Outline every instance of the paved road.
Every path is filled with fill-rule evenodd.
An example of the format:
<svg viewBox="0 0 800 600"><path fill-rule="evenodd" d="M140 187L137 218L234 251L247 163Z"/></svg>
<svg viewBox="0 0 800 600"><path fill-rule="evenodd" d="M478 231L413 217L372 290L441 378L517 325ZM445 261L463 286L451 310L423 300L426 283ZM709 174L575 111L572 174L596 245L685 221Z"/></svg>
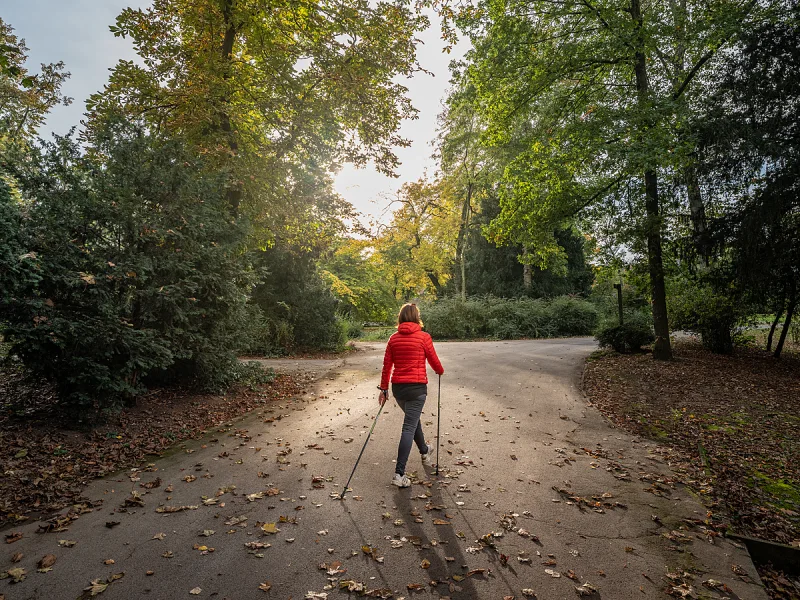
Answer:
<svg viewBox="0 0 800 600"><path fill-rule="evenodd" d="M337 583L349 579L369 590L390 590L396 598L524 598L522 590L533 590L541 600L577 598L576 586L589 581L601 599L664 598L668 572L693 576L695 593L712 597L766 598L761 588L733 576L732 565L738 565L758 580L747 554L727 541L709 538L696 529L679 530L683 518L704 518L704 510L683 488L670 486L670 470L654 446L610 427L579 393L578 386L583 360L595 347L589 339L436 344L447 372L442 381L441 475L437 480L413 451L408 467L419 479L409 490L389 486L402 415L393 403L383 411L345 501L337 499L377 411L375 397L383 345L367 344L347 360L310 363L320 377L306 396L251 415L153 464L150 469L95 482L87 492L90 499L103 499L102 507L81 516L66 531L37 534L35 522L19 528L26 536L5 550L25 553L19 566L29 573L22 583L0 582L5 599L73 600L94 580L106 581L115 573L125 573L100 594L101 600L152 598L303 599L309 591L345 598ZM427 436L435 435L436 387L433 379L423 421ZM715 593L701 584L709 578L726 583L736 595ZM58 558L51 571L39 574L34 563L47 553ZM117 512L133 489L141 493L144 505ZM158 513L165 507L198 506L179 513ZM160 477L161 487L146 490L141 485ZM288 370L305 368L293 361L277 365ZM77 541L73 547L60 547L59 540ZM587 507L574 497L602 503ZM422 591L408 590L407 584L420 584ZM267 581L271 587L266 593L258 588Z"/></svg>

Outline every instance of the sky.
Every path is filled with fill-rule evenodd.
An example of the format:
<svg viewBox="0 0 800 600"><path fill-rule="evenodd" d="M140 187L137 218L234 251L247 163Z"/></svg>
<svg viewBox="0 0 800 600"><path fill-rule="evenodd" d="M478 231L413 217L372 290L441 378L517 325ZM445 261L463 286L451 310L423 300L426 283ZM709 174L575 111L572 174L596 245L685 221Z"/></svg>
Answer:
<svg viewBox="0 0 800 600"><path fill-rule="evenodd" d="M63 92L74 99L72 105L55 107L40 132L41 137L49 138L51 133L65 134L71 127L78 125L84 112L84 103L87 97L102 88L108 77L108 71L121 59L134 59L135 55L130 41L115 37L107 30L122 9L128 6L143 7L150 3L125 0L12 0L0 8L0 16L15 29L17 36L25 39L29 52L29 69L35 73L37 64L63 61L71 76L64 85ZM335 189L364 215L364 221L377 220L388 221L389 214L386 210L394 194L403 183L419 179L426 172L432 176L435 170L431 142L436 136L436 121L449 85L449 62L462 57L468 45L461 43L449 54L443 53L438 20L431 14L432 27L418 36L423 43L417 48L420 65L434 75L421 73L403 82L408 88L413 105L419 110L419 119L403 123L401 134L413 142L409 148L397 148L396 152L402 163L397 172L397 179L381 175L371 166L360 170L346 164L336 176Z"/></svg>

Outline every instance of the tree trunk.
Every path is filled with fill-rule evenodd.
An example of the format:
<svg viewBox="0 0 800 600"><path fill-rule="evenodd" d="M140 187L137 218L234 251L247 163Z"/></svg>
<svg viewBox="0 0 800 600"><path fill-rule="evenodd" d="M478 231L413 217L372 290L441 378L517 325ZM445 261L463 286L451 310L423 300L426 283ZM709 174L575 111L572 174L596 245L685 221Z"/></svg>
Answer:
<svg viewBox="0 0 800 600"><path fill-rule="evenodd" d="M441 297L443 292L438 276L434 272L430 271L426 271L426 274L433 285L436 291L438 297Z"/></svg>
<svg viewBox="0 0 800 600"><path fill-rule="evenodd" d="M221 56L228 64L224 76L225 81L230 78L229 68L232 61L233 48L237 32L232 13L234 0L223 0L222 10L225 24L225 33L221 48ZM224 109L219 109L218 114L221 131L225 134L229 148L234 157L238 156L239 147L233 130L228 112ZM228 204L234 216L238 214L243 191L241 183L233 181L226 194ZM227 99L223 99L223 104L227 103Z"/></svg>
<svg viewBox="0 0 800 600"><path fill-rule="evenodd" d="M783 314L785 302L785 298L782 296L778 305L776 312L775 318L773 321L768 335L766 347L766 351L769 352L772 350L772 345L774 333L779 322Z"/></svg>
<svg viewBox="0 0 800 600"><path fill-rule="evenodd" d="M652 298L652 313L656 339L653 348L653 358L660 360L668 360L672 358L666 302L666 295L662 255L661 222L658 193L658 177L655 170L647 169L644 173L645 190L646 230L648 253L648 261ZM644 42L641 38L643 23L640 0L631 0L630 13L635 23L638 36L635 40L636 48L634 55L634 68L639 107L644 111L649 111L649 87L644 49Z"/></svg>
<svg viewBox="0 0 800 600"><path fill-rule="evenodd" d="M774 354L775 358L779 359L784 345L787 334L791 325L794 310L797 303L796 284L794 280L791 281L791 289L788 304L786 310L786 319L777 345Z"/></svg>
<svg viewBox="0 0 800 600"><path fill-rule="evenodd" d="M647 238L649 271L652 295L652 311L655 334L656 338L653 349L653 357L658 360L668 360L672 358L667 311L665 282L663 269L661 235L661 223L658 199L657 174L653 171L646 171L645 176L647 224Z"/></svg>
<svg viewBox="0 0 800 600"><path fill-rule="evenodd" d="M693 229L693 242L695 247L701 256L705 259L706 265L708 265L711 248L708 237L707 222L705 209L695 165L693 163L686 167L684 174L686 182L690 213L690 217Z"/></svg>
<svg viewBox="0 0 800 600"><path fill-rule="evenodd" d="M472 185L471 181L467 186L467 192L464 204L463 204L460 224L456 242L456 259L457 265L456 273L456 286L461 296L462 300L466 300L465 252L468 241L468 233L471 217L471 205Z"/></svg>
<svg viewBox="0 0 800 600"><path fill-rule="evenodd" d="M530 291L532 287L532 268L530 263L528 262L527 258L529 251L527 246L523 246L523 285L526 292Z"/></svg>

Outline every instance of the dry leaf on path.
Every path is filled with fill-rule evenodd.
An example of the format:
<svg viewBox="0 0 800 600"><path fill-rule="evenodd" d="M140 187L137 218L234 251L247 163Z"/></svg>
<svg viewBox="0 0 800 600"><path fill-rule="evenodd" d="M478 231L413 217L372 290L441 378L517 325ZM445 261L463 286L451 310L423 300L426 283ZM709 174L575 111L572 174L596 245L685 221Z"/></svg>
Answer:
<svg viewBox="0 0 800 600"><path fill-rule="evenodd" d="M575 587L576 592L581 596L590 596L596 593L598 591L594 586L587 582L580 586Z"/></svg>
<svg viewBox="0 0 800 600"><path fill-rule="evenodd" d="M26 579L27 575L25 569L21 568L13 568L6 571L0 578L10 577L13 583L19 583Z"/></svg>

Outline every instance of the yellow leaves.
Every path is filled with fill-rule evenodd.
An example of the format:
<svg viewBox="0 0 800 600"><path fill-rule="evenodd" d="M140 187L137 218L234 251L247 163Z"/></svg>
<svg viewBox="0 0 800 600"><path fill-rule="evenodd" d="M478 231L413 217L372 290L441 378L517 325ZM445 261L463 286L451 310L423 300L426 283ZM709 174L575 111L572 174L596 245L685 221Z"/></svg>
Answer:
<svg viewBox="0 0 800 600"><path fill-rule="evenodd" d="M269 534L276 534L279 530L276 525L277 524L273 522L271 523L264 523L261 527L261 529L264 533Z"/></svg>

